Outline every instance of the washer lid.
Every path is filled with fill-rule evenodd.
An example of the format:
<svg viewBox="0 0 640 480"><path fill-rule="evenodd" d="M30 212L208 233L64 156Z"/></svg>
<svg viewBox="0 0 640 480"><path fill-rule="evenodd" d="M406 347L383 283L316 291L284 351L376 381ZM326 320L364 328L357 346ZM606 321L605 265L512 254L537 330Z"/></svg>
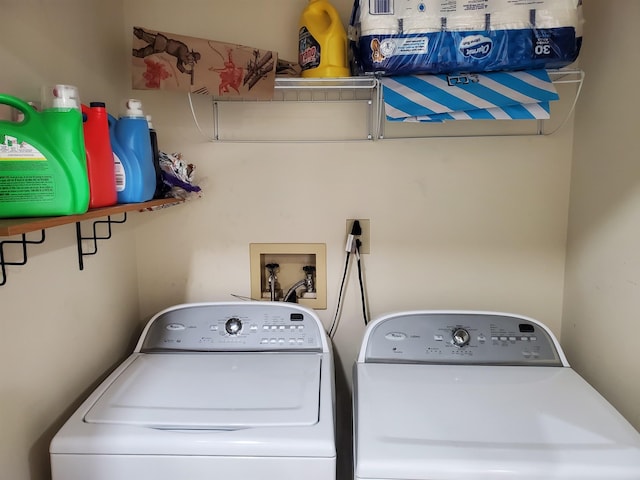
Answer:
<svg viewBox="0 0 640 480"><path fill-rule="evenodd" d="M316 424L319 418L319 400L321 355L308 353L244 353L200 354L140 354L115 380L85 415L84 421L90 423L139 426L163 429L218 429L229 430L254 427L283 426L306 426Z"/></svg>
<svg viewBox="0 0 640 480"><path fill-rule="evenodd" d="M357 479L495 479L500 478L537 479L640 479L640 435L610 404L569 367L462 366L389 364L357 364L354 389L356 437L355 470Z"/></svg>

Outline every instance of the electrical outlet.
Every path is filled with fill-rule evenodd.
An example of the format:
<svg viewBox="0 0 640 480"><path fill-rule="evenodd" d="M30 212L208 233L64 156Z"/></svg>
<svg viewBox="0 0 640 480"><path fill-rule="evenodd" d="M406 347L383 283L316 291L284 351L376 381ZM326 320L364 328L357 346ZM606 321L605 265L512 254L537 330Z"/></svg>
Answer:
<svg viewBox="0 0 640 480"><path fill-rule="evenodd" d="M363 254L370 254L370 219L357 219L360 224L362 232L359 238L361 242L360 253ZM347 235L351 234L353 224L356 219L346 219L346 233Z"/></svg>

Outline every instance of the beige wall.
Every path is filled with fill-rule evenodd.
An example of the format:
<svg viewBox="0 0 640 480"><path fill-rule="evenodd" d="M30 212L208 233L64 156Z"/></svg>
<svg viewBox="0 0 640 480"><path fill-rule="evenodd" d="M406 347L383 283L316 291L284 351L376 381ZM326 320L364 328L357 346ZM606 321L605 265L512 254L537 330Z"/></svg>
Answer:
<svg viewBox="0 0 640 480"><path fill-rule="evenodd" d="M636 21L640 16L640 3L633 0L611 2L587 2L585 12L588 21L585 27L585 43L581 63L587 75L584 97L577 110L567 257L564 317L562 325L562 338L570 362L583 375L636 426L640 429L640 363L636 359L638 319L640 308L640 165L638 158L640 123L637 110L640 105L640 95L636 79L640 73L637 48L631 40L637 29Z"/></svg>
<svg viewBox="0 0 640 480"><path fill-rule="evenodd" d="M374 317L388 311L427 308L467 308L517 312L539 318L560 334L565 241L572 142L572 123L553 137L500 137L340 143L210 143L195 128L186 95L164 92L135 92L153 118L162 150L180 152L197 166L197 178L204 190L203 198L150 220L137 234L141 315L150 315L158 309L182 301L233 300L232 294L250 296L249 243L327 243L328 310L318 312L327 327L333 318L344 261L345 220L350 217L371 219L371 254L364 257L370 312ZM130 36L132 25L275 50L284 58L296 58L298 3L288 0L269 3L218 1L214 5L207 2L163 2L134 0L126 2L124 34ZM338 369L341 442L340 478L348 478L349 426L348 414L350 373L363 332L356 272L352 269L338 333L334 339ZM295 121L273 105L274 119L265 114L264 127L285 138ZM211 134L211 100L193 96L198 119ZM246 139L252 132L232 108L231 119L244 130L237 135ZM350 0L333 2L343 12L349 11ZM307 114L316 115L312 104ZM150 245L164 245L160 251ZM346 113L337 109L335 117Z"/></svg>
<svg viewBox="0 0 640 480"><path fill-rule="evenodd" d="M232 300L231 294L250 295L249 244L253 242L319 242L327 244L328 310L318 312L327 326L333 317L344 262L345 220L349 218L371 218L371 254L363 257L372 316L388 311L421 308L476 308L515 311L542 319L559 335L572 135L571 124L553 137L439 139L350 143L209 143L195 130L186 95L163 92L136 92L154 119L162 150L181 152L197 165L197 177L204 189L203 199L167 213L138 233L141 311L145 315L177 301ZM130 35L132 25L277 50L283 58L296 58L298 6L292 0L280 0L266 7L264 3L219 1L214 6L206 2L163 2L138 0L126 2L125 35ZM335 343L348 376L361 338L362 322L354 270L346 296L342 322ZM210 100L195 97L195 106L200 121L206 125L211 117ZM161 242L171 250L159 260L156 250L147 247ZM333 2L341 11L348 12L350 1Z"/></svg>
<svg viewBox="0 0 640 480"><path fill-rule="evenodd" d="M283 58L295 58L299 1L283 0L270 2L236 1L67 0L63 2L13 1L3 4L3 16L14 19L0 30L3 67L0 89L28 99L38 94L41 83L64 82L77 85L84 101L103 99L113 106L131 94L142 99L146 113L152 114L163 151L180 151L197 166L197 178L205 191L203 198L159 213L132 214L126 225L114 227L114 239L100 243L98 255L87 259L84 272L78 271L73 225L48 230L46 244L29 248L29 263L23 267L9 267L8 284L0 288L2 337L1 346L0 465L4 476L13 480L43 480L48 478L48 441L92 384L129 351L143 321L163 307L184 301L231 300L231 294L249 295L249 242L321 242L327 244L328 310L318 312L327 326L333 317L344 260L345 218L371 218L371 254L363 257L372 316L393 310L427 308L471 308L518 312L540 319L560 334L573 128L571 123L553 137L500 137L367 142L243 144L207 142L194 127L185 94L128 91L128 58L133 25L278 50ZM341 324L335 342L343 379L347 383L363 330L355 273L351 272ZM194 99L201 121L210 126L210 102L205 97ZM335 1L346 21L351 1Z"/></svg>
<svg viewBox="0 0 640 480"><path fill-rule="evenodd" d="M114 239L99 245L99 255L85 258L85 271L79 271L76 249L74 224L47 230L45 244L28 247L28 264L22 267L8 267L7 284L0 288L0 478L8 480L44 480L49 478L48 448L50 439L92 384L132 347L134 332L139 329L138 296L133 228L129 225L114 227ZM3 25L0 29L0 91L13 94L29 100L38 99L41 85L51 83L69 83L78 86L83 101L100 100L116 102L129 85L122 64L127 52L121 32L122 18L122 1L72 0L61 1L11 0L2 2ZM21 258L12 247L5 247L8 261L17 261ZM39 239L38 231L28 238ZM83 228L88 232L91 226L88 222Z"/></svg>

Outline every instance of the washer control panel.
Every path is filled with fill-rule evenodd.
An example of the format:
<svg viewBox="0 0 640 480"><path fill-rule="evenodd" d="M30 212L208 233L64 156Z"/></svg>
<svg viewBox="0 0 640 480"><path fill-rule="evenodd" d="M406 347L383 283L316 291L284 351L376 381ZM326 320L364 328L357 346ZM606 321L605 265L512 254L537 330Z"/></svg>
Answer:
<svg viewBox="0 0 640 480"><path fill-rule="evenodd" d="M552 336L543 325L526 318L490 313L426 312L413 312L384 318L373 326L365 342L365 362L398 363L475 364L486 365L536 365L563 366Z"/></svg>
<svg viewBox="0 0 640 480"><path fill-rule="evenodd" d="M287 350L322 351L321 331L316 320L306 311L284 305L247 303L249 304L204 304L187 305L163 312L153 319L142 342L141 351L145 353L175 351L278 351Z"/></svg>

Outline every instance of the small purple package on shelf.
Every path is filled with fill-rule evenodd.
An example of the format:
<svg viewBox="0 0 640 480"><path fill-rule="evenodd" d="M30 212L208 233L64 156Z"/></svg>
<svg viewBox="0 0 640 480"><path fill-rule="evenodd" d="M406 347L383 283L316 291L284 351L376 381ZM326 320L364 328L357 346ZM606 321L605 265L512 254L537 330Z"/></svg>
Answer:
<svg viewBox="0 0 640 480"><path fill-rule="evenodd" d="M194 177L195 166L184 161L180 153L167 154L161 151L159 153L159 160L163 183L167 186L169 190L165 196L168 197L178 198L186 200L194 196L198 197L201 196L201 188L193 183Z"/></svg>

